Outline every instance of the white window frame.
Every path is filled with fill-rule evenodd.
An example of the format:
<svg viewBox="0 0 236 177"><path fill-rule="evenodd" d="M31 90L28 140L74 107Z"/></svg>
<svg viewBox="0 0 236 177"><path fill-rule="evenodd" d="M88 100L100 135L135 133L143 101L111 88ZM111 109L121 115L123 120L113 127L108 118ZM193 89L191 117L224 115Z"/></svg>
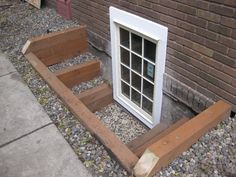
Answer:
<svg viewBox="0 0 236 177"><path fill-rule="evenodd" d="M113 86L113 95L114 99L150 128L153 128L156 124L160 123L162 101L163 73L164 75L165 65L166 52L167 40L168 28L159 24L155 23L151 21L135 15L122 10L120 10L114 7L109 7L110 15L110 23L111 45L112 62ZM154 41L157 45L156 55L155 72L154 88L153 101L153 107L152 120L150 120L150 116L148 119L148 114L143 111L137 110L138 106L136 108L135 104L130 104L131 101L127 99L121 94L120 75L120 55L119 51L120 51L119 47L120 43L119 34L119 27L123 27L130 30L128 31L134 31L141 36L146 38L149 40Z"/></svg>

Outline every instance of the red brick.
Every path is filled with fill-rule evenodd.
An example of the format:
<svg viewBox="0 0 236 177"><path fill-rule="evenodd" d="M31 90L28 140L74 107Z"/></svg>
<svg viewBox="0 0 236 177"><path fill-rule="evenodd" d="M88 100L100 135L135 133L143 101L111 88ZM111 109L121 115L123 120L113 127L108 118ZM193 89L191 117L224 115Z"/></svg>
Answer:
<svg viewBox="0 0 236 177"><path fill-rule="evenodd" d="M184 30L179 28L174 25L170 25L169 23L168 27L168 31L173 33L179 36L184 36L185 31Z"/></svg>
<svg viewBox="0 0 236 177"><path fill-rule="evenodd" d="M203 0L196 0L198 1L194 0L189 1L191 0L176 0L179 1L181 3L183 3L192 7L194 7L202 9L208 10L209 6L209 3Z"/></svg>
<svg viewBox="0 0 236 177"><path fill-rule="evenodd" d="M232 49L229 49L228 56L236 59L236 50Z"/></svg>
<svg viewBox="0 0 236 177"><path fill-rule="evenodd" d="M162 14L160 14L160 20L169 24L176 25L177 20L174 18L173 17Z"/></svg>
<svg viewBox="0 0 236 177"><path fill-rule="evenodd" d="M215 93L212 92L204 87L203 87L199 85L197 85L196 90L207 97L213 99L215 98Z"/></svg>
<svg viewBox="0 0 236 177"><path fill-rule="evenodd" d="M204 19L218 23L219 21L220 23L220 17L221 19L220 15L218 15L214 13L207 11L199 9L197 11L197 16Z"/></svg>
<svg viewBox="0 0 236 177"><path fill-rule="evenodd" d="M206 28L207 22L207 21L200 18L194 16L188 15L186 20L190 23L195 25L198 26L205 28Z"/></svg>
<svg viewBox="0 0 236 177"><path fill-rule="evenodd" d="M221 15L226 16L232 17L234 14L234 9L229 7L224 6L220 6L216 4L210 4L209 9L209 10L213 12Z"/></svg>
<svg viewBox="0 0 236 177"><path fill-rule="evenodd" d="M201 54L200 54L197 52L196 52L190 48L188 48L188 45L187 47L183 47L182 52L187 55L196 59L197 59L201 58Z"/></svg>
<svg viewBox="0 0 236 177"><path fill-rule="evenodd" d="M224 45L234 49L236 49L236 40L234 40L231 38L225 37L221 35L220 36L218 40L219 43L224 44Z"/></svg>
<svg viewBox="0 0 236 177"><path fill-rule="evenodd" d="M234 0L224 0L224 4L229 6L236 7L236 1Z"/></svg>
<svg viewBox="0 0 236 177"><path fill-rule="evenodd" d="M188 46L186 47L192 48L193 44L193 42L185 38L178 36L176 36L176 41L179 45L180 44L184 46Z"/></svg>
<svg viewBox="0 0 236 177"><path fill-rule="evenodd" d="M190 32L186 32L184 36L185 38L189 39L189 40L200 44L203 45L205 44L205 38L204 38L200 36Z"/></svg>
<svg viewBox="0 0 236 177"><path fill-rule="evenodd" d="M177 26L188 31L193 32L194 32L196 27L193 25L183 21L177 21Z"/></svg>
<svg viewBox="0 0 236 177"><path fill-rule="evenodd" d="M214 59L222 63L232 67L236 67L236 60L234 60L228 57L217 52L214 52L213 57Z"/></svg>
<svg viewBox="0 0 236 177"><path fill-rule="evenodd" d="M236 30L233 30L232 34L232 38L236 39Z"/></svg>
<svg viewBox="0 0 236 177"><path fill-rule="evenodd" d="M209 48L219 52L223 54L226 54L228 49L227 47L217 42L210 40L206 39L205 42L205 46Z"/></svg>
<svg viewBox="0 0 236 177"><path fill-rule="evenodd" d="M209 57L203 56L199 58L200 61L216 69L221 70L222 70L223 66L223 64Z"/></svg>
<svg viewBox="0 0 236 177"><path fill-rule="evenodd" d="M200 28L196 28L196 34L198 34L199 35L207 38L215 41L218 39L218 34L210 31L206 29Z"/></svg>
<svg viewBox="0 0 236 177"><path fill-rule="evenodd" d="M224 25L221 25L214 23L209 22L208 25L208 27L207 28L211 31L221 34L227 36L231 36L232 30L231 28L223 26Z"/></svg>
<svg viewBox="0 0 236 177"><path fill-rule="evenodd" d="M221 23L220 21L221 24L232 28L236 28L236 19L235 18L231 18L225 17L222 16L221 19Z"/></svg>
<svg viewBox="0 0 236 177"><path fill-rule="evenodd" d="M192 8L192 7L185 5L179 3L178 5L177 3L177 10L178 10L185 13L193 15L196 15L196 8Z"/></svg>
<svg viewBox="0 0 236 177"><path fill-rule="evenodd" d="M168 7L174 9L178 8L177 7L177 3L171 0L159 0L159 4L164 5L162 6ZM155 1L156 3L156 0Z"/></svg>
<svg viewBox="0 0 236 177"><path fill-rule="evenodd" d="M213 50L199 44L195 43L194 43L192 48L194 48L192 49L198 52L207 56L212 57L213 55Z"/></svg>
<svg viewBox="0 0 236 177"><path fill-rule="evenodd" d="M236 69L231 67L231 66L224 65L222 68L222 71L227 74L235 78L236 78Z"/></svg>

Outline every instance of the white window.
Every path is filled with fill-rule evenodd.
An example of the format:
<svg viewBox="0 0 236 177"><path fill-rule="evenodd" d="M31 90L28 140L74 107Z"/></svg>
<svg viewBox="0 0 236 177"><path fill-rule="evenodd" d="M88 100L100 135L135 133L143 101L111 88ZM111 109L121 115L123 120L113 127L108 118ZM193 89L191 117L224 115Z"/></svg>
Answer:
<svg viewBox="0 0 236 177"><path fill-rule="evenodd" d="M165 65L166 48L167 40L167 28L163 26L145 19L110 6L110 21L112 53L113 84L114 99L118 102L150 128L151 128L160 122L162 99L162 88L163 76Z"/></svg>

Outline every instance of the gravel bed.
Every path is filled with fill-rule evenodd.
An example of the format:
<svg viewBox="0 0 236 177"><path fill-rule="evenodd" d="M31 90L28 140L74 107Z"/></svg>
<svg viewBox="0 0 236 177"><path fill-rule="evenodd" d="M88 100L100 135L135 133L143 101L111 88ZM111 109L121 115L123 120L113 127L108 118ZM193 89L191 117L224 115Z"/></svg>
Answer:
<svg viewBox="0 0 236 177"><path fill-rule="evenodd" d="M97 76L99 77L95 77L94 79L84 82L80 83L81 84L75 85L72 89L72 90L74 94L78 94L88 89L90 89L98 86L106 82L101 76Z"/></svg>
<svg viewBox="0 0 236 177"><path fill-rule="evenodd" d="M87 131L64 105L56 95L39 76L21 53L21 49L28 38L46 33L48 31L55 31L72 26L78 25L78 21L67 21L58 16L54 10L47 8L39 10L25 3L18 2L9 8L0 11L0 49L6 53L13 64L21 75L49 116L72 147L78 156L88 169L96 176L128 176L126 171L109 155L102 144L100 143ZM229 176L236 176L236 122L235 118L228 118L211 131L202 137L198 142L176 159L167 167L155 176ZM126 114L116 105L109 105L106 109L96 113L105 124L112 128L117 123L115 119L122 122L122 119L117 115ZM145 130L141 128L133 132L133 137ZM119 133L118 129L123 130L122 123L118 128L114 127L114 131ZM55 66L50 69L54 71L63 66ZM122 140L124 135L118 135ZM109 116L115 117L114 120L109 118ZM73 90L76 92L77 88ZM116 113L117 117L113 115ZM135 122L131 124L137 124ZM108 118L103 118L104 116Z"/></svg>
<svg viewBox="0 0 236 177"><path fill-rule="evenodd" d="M76 65L87 61L94 60L96 59L95 56L88 52L87 53L77 56L74 57L70 59L64 61L64 62L53 65L48 67L51 72L54 72L70 66Z"/></svg>
<svg viewBox="0 0 236 177"><path fill-rule="evenodd" d="M107 127L117 135L120 139L122 141L125 143L131 142L130 141L148 131L148 128L127 111L126 110L116 103L113 103L105 107L100 111L95 112L95 114L105 125Z"/></svg>

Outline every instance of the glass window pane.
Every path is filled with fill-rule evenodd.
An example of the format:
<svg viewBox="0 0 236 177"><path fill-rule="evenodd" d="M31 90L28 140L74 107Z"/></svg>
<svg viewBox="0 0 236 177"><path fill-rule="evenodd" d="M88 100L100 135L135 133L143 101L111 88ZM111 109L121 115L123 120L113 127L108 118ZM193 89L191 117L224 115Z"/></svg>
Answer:
<svg viewBox="0 0 236 177"><path fill-rule="evenodd" d="M131 98L134 103L139 106L140 106L141 98L141 94L133 89L132 90Z"/></svg>
<svg viewBox="0 0 236 177"><path fill-rule="evenodd" d="M142 60L141 58L134 54L132 54L132 69L136 71L141 74L141 70Z"/></svg>
<svg viewBox="0 0 236 177"><path fill-rule="evenodd" d="M153 97L154 85L144 79L143 80L143 93L148 97L153 100Z"/></svg>
<svg viewBox="0 0 236 177"><path fill-rule="evenodd" d="M121 28L120 29L120 44L128 48L129 48L129 31L125 30Z"/></svg>
<svg viewBox="0 0 236 177"><path fill-rule="evenodd" d="M142 55L142 38L139 36L132 33L132 51L133 51L141 55Z"/></svg>
<svg viewBox="0 0 236 177"><path fill-rule="evenodd" d="M148 113L150 115L152 115L152 109L153 105L152 102L147 99L148 98L143 97L143 101L142 106L144 111Z"/></svg>
<svg viewBox="0 0 236 177"><path fill-rule="evenodd" d="M143 75L151 81L154 82L155 76L155 66L152 64L144 60L143 71Z"/></svg>
<svg viewBox="0 0 236 177"><path fill-rule="evenodd" d="M132 73L132 86L140 91L141 89L141 77L133 72Z"/></svg>
<svg viewBox="0 0 236 177"><path fill-rule="evenodd" d="M128 69L122 65L121 66L121 78L125 81L129 83L130 83L130 74L129 69Z"/></svg>
<svg viewBox="0 0 236 177"><path fill-rule="evenodd" d="M144 42L144 57L150 60L155 63L156 55L156 44L152 42L145 39Z"/></svg>
<svg viewBox="0 0 236 177"><path fill-rule="evenodd" d="M121 62L126 65L129 66L130 66L130 55L129 51L121 47L120 48L120 52Z"/></svg>
<svg viewBox="0 0 236 177"><path fill-rule="evenodd" d="M130 100L130 87L125 83L121 81L121 86L122 94L129 98Z"/></svg>

